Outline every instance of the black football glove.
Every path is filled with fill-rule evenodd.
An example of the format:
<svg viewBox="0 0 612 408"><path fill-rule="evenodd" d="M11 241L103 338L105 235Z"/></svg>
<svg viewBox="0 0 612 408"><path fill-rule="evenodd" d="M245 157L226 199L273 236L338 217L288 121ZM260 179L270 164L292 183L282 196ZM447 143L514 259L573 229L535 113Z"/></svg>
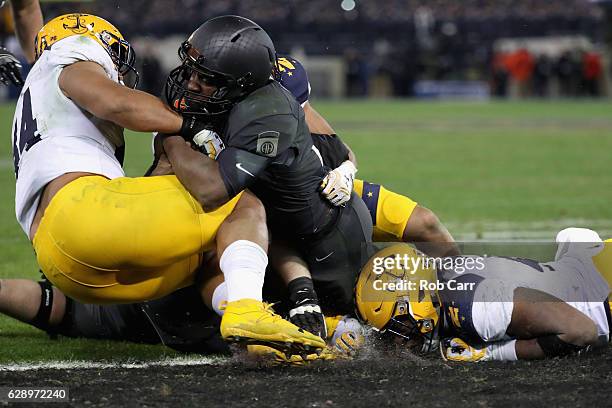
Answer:
<svg viewBox="0 0 612 408"><path fill-rule="evenodd" d="M327 337L325 319L318 303L318 299L311 279L307 277L300 277L292 281L288 284L289 298L290 302L289 319L292 323L301 328L324 339Z"/></svg>
<svg viewBox="0 0 612 408"><path fill-rule="evenodd" d="M191 143L192 147L207 155L212 159L215 160L220 152L226 147L219 135L212 129L214 127L210 123L201 121L197 116L183 116L183 122L180 134L185 140Z"/></svg>
<svg viewBox="0 0 612 408"><path fill-rule="evenodd" d="M183 120L181 128L179 134L187 141L191 142L197 134L206 129L210 129L209 123L202 120L196 115L183 115Z"/></svg>
<svg viewBox="0 0 612 408"><path fill-rule="evenodd" d="M22 86L24 82L20 71L22 67L21 63L19 61L13 54L3 47L0 47L0 80L4 85L8 85L10 82L16 86Z"/></svg>

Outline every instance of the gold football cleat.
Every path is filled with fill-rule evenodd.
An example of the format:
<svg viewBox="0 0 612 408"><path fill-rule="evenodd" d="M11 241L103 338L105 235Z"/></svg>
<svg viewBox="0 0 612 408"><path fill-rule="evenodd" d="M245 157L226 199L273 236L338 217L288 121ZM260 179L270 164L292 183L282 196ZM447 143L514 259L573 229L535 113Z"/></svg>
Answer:
<svg viewBox="0 0 612 408"><path fill-rule="evenodd" d="M329 360L334 360L339 356L330 349L325 347L321 353L301 354L295 354L288 356L284 353L274 348L262 345L247 345L247 351L250 356L255 357L264 361L265 362L269 362L274 365L283 365L302 366L314 361Z"/></svg>
<svg viewBox="0 0 612 408"><path fill-rule="evenodd" d="M273 310L271 305L252 299L243 299L231 302L221 306L225 311L221 323L220 331L223 339L230 342L271 347L284 353L289 357L294 354L302 355L319 354L325 347L325 342L320 337L303 330L276 314Z"/></svg>

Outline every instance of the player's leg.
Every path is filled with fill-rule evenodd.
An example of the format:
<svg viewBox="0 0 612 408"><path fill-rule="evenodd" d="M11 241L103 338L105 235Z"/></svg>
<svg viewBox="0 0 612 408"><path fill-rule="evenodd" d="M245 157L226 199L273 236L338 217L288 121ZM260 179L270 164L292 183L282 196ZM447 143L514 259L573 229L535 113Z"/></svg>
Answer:
<svg viewBox="0 0 612 408"><path fill-rule="evenodd" d="M64 317L66 304L66 298L57 288L53 288L47 281L39 282L26 279L2 279L0 282L0 312L23 322L45 330L49 327L59 324Z"/></svg>
<svg viewBox="0 0 612 408"><path fill-rule="evenodd" d="M519 359L534 359L566 355L579 352L589 346L595 346L598 342L598 334L596 325L590 318L568 304L553 296L537 290L524 288L517 288L514 293L514 307L512 313L512 318L507 330L508 335L518 338L515 346L516 354Z"/></svg>
<svg viewBox="0 0 612 408"><path fill-rule="evenodd" d="M221 290L226 299L220 330L223 338L234 341L241 341L252 343L272 344L286 351L301 351L302 347L323 348L325 344L322 339L308 332L300 331L298 327L281 318L262 302L262 291L267 264L268 232L264 207L256 197L248 192L244 192L232 210L226 217L216 233L217 247L217 255L224 282L212 291L212 307L217 309ZM203 291L210 294L211 282L219 282L219 276L213 274L208 281L201 282Z"/></svg>
<svg viewBox="0 0 612 408"><path fill-rule="evenodd" d="M107 179L102 177L82 177L65 186L54 196L46 210L33 241L39 264L47 277L66 294L85 303L132 303L163 296L192 282L194 273L200 263L202 252L214 248L216 232L237 201L238 197L211 213L206 213L174 176Z"/></svg>
<svg viewBox="0 0 612 408"><path fill-rule="evenodd" d="M378 184L370 183L356 179L354 183L354 190L362 198L370 213L374 227L373 240L378 241L414 242L420 250L432 256L443 256L458 255L459 251L455 244L453 238L446 228L432 211L419 205L409 198L391 191Z"/></svg>
<svg viewBox="0 0 612 408"><path fill-rule="evenodd" d="M320 304L326 306L330 312L341 314L349 314L354 312L354 290L356 279L362 266L369 257L369 250L371 250L372 223L364 202L353 196L335 223L330 229L312 237L292 241L291 245L300 252L301 256L308 266Z"/></svg>

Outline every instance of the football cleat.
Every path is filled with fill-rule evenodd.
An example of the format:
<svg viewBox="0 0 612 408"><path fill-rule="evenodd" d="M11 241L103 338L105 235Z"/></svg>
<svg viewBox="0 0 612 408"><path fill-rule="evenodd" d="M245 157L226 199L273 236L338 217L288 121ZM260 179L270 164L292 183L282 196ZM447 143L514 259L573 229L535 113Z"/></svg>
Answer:
<svg viewBox="0 0 612 408"><path fill-rule="evenodd" d="M448 338L443 340L440 349L442 357L445 361L464 362L474 362L491 360L491 356L487 352L486 348L479 349L468 344L463 340L459 338Z"/></svg>
<svg viewBox="0 0 612 408"><path fill-rule="evenodd" d="M229 302L221 307L225 311L221 323L220 331L223 338L228 342L267 346L280 351L290 357L294 354L307 355L320 353L325 347L325 342L320 337L303 330L274 313L271 305L252 299L242 299L237 301Z"/></svg>
<svg viewBox="0 0 612 408"><path fill-rule="evenodd" d="M250 356L267 361L268 361L274 365L283 365L302 366L313 362L314 361L326 361L335 359L339 356L328 348L323 349L320 353L300 354L294 354L289 356L275 348L263 345L247 345L247 351Z"/></svg>

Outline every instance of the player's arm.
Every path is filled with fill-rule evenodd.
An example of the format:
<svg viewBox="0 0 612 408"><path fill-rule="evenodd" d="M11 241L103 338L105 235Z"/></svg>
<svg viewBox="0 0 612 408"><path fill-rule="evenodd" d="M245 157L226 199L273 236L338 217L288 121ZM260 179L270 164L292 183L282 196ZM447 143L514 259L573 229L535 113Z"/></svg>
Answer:
<svg viewBox="0 0 612 408"><path fill-rule="evenodd" d="M228 201L234 194L230 196L221 175L218 162L190 147L183 137L179 136L165 136L163 140L163 147L169 161L175 174L188 191L195 197L205 210L213 210Z"/></svg>
<svg viewBox="0 0 612 408"><path fill-rule="evenodd" d="M316 111L308 101L303 104L303 108L305 115L305 119L311 133L329 135L336 135L336 133L329 123ZM354 153L347 144L343 142L348 151L348 158L357 168L357 162L356 157Z"/></svg>
<svg viewBox="0 0 612 408"><path fill-rule="evenodd" d="M252 185L272 162L283 163L293 160L296 153L290 147L293 140L293 131L297 123L292 115L274 115L255 120L237 129L231 129L231 116L229 129L225 137L228 145L216 154L216 160L189 147L178 137L166 137L163 146L174 171L181 182L206 210L216 208ZM191 138L181 133L184 138L201 147L206 147L197 141L209 140L204 135L209 135L211 131L204 129ZM264 149L264 145L274 147L270 150ZM185 122L196 123L194 127L198 126L196 120ZM262 143L261 137L265 137L266 143Z"/></svg>
<svg viewBox="0 0 612 408"><path fill-rule="evenodd" d="M67 66L62 71L59 77L59 85L62 92L79 106L99 118L110 121L128 129L141 132L157 131L167 133L178 133L181 129L183 122L182 117L173 111L158 98L144 92L132 89L118 83L108 78L102 66L94 62L88 61L80 61Z"/></svg>
<svg viewBox="0 0 612 408"><path fill-rule="evenodd" d="M42 12L40 7L39 0L11 0L13 18L14 18L16 34L28 63L32 64L35 59L34 41L37 34L43 26L43 19Z"/></svg>

